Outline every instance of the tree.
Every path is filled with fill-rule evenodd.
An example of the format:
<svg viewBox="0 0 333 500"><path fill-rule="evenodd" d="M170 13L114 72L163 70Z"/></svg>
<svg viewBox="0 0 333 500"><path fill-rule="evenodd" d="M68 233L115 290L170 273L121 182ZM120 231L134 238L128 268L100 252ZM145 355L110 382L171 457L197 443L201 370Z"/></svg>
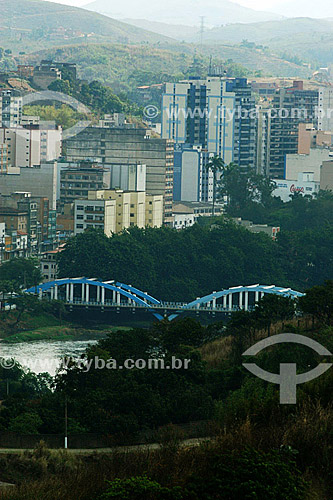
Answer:
<svg viewBox="0 0 333 500"><path fill-rule="evenodd" d="M227 211L234 216L243 216L243 211L246 210L251 213L253 211L267 212L266 209L276 204L276 200L271 196L275 188L275 183L270 179L262 175L256 173L254 169L250 168L242 169L235 163L231 163L225 167L223 175L218 184L218 188L220 196L226 196L228 199Z"/></svg>
<svg viewBox="0 0 333 500"><path fill-rule="evenodd" d="M295 313L295 302L292 298L280 296L272 294L266 294L259 302L256 307L254 312L254 316L258 324L258 326L261 325L267 329L269 336L271 325L275 322L280 321L284 321L293 317Z"/></svg>
<svg viewBox="0 0 333 500"><path fill-rule="evenodd" d="M218 184L218 192L220 197L227 197L228 202L227 207L227 211L233 215L239 215L239 211L244 208L252 198L252 196L248 184L248 174L241 171L238 165L234 163L230 163L229 165L225 166L223 174Z"/></svg>
<svg viewBox="0 0 333 500"><path fill-rule="evenodd" d="M299 305L302 311L307 314L310 314L321 322L327 325L332 325L333 317L333 280L327 280L324 284L319 286L315 286L309 290L307 290L305 295L299 299Z"/></svg>
<svg viewBox="0 0 333 500"><path fill-rule="evenodd" d="M216 191L217 177L217 173L222 172L224 172L225 166L224 160L218 155L213 156L215 157L210 158L209 162L206 164L205 168L213 173L213 203L212 214L214 217L215 213Z"/></svg>
<svg viewBox="0 0 333 500"><path fill-rule="evenodd" d="M41 276L39 261L33 258L25 259L27 258L16 258L18 259L13 259L4 263L0 266L0 281L8 281L12 283L14 288L28 288L33 286L37 286L42 280L42 274Z"/></svg>
<svg viewBox="0 0 333 500"><path fill-rule="evenodd" d="M6 293L7 294L12 294L16 289L14 281L6 280L0 280L0 293L2 293L2 298L4 301Z"/></svg>
<svg viewBox="0 0 333 500"><path fill-rule="evenodd" d="M30 411L32 412L26 412L22 414L11 420L8 429L9 431L22 434L39 434L38 430L42 423L41 419L37 413Z"/></svg>

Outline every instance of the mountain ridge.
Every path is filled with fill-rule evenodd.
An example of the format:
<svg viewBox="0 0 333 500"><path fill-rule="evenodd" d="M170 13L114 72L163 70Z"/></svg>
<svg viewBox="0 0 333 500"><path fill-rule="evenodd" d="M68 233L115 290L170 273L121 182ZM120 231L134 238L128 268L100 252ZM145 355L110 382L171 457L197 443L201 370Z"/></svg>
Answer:
<svg viewBox="0 0 333 500"><path fill-rule="evenodd" d="M115 18L137 19L140 18L149 21L160 22L172 24L183 24L193 26L199 25L201 16L204 16L206 24L213 26L217 24L222 24L240 22L249 23L247 22L263 21L271 19L280 19L284 16L270 12L258 11L227 0L182 0L180 3L175 0L169 0L168 4L154 2L153 4L150 0L143 0L139 3L134 0L125 0L115 6L110 4L109 0L96 0L85 5L85 9L96 11ZM208 12L212 12L211 16Z"/></svg>
<svg viewBox="0 0 333 500"><path fill-rule="evenodd" d="M42 44L49 46L60 45L67 42L72 43L77 40L82 43L82 39L92 39L99 42L130 43L139 43L143 42L158 43L171 41L166 37L125 23L97 13L80 8L55 3L44 0L5 0L0 0L0 46L9 46L21 48L27 47L29 51L31 46L34 51Z"/></svg>

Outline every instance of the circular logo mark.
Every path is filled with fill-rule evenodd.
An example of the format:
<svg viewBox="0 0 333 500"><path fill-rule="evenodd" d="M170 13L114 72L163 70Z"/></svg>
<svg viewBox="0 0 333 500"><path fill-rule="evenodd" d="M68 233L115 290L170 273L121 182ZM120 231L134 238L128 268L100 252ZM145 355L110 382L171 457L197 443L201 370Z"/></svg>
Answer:
<svg viewBox="0 0 333 500"><path fill-rule="evenodd" d="M159 110L157 106L153 105L148 105L144 108L143 113L144 117L151 120L157 117L159 113Z"/></svg>

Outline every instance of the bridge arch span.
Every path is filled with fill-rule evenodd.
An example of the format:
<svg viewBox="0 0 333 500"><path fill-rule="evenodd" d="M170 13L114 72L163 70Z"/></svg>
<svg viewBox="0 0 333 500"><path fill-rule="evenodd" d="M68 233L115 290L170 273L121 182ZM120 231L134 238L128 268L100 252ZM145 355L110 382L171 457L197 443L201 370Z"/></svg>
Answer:
<svg viewBox="0 0 333 500"><path fill-rule="evenodd" d="M226 312L230 312L238 310L248 310L254 307L257 302L266 294L274 294L279 296L295 298L303 296L303 293L295 291L290 288L279 287L274 285L264 285L257 284L253 285L232 287L218 292L215 291L210 294L195 300L183 306L183 311L196 309L200 311L200 309L209 310L207 309L218 310L225 310ZM177 317L179 314L173 314L168 318L171 320Z"/></svg>
<svg viewBox="0 0 333 500"><path fill-rule="evenodd" d="M64 278L45 283L29 288L24 292L38 294L41 299L45 293L52 299L64 300L69 305L73 304L84 306L96 305L102 307L107 306L119 309L120 307L143 308L149 311L159 320L167 317L171 321L186 311L217 313L228 313L239 310L250 310L266 294L274 294L280 296L295 298L302 297L303 293L287 288L270 285L259 285L239 286L212 293L186 304L180 303L163 302L151 296L148 292L144 292L131 285L113 281L103 281L93 278L79 277L81 278Z"/></svg>
<svg viewBox="0 0 333 500"><path fill-rule="evenodd" d="M109 305L120 306L125 303L128 305L131 304L136 307L144 307L152 310L152 313L159 319L164 318L159 314L154 312L154 306L160 305L160 301L151 296L147 292L143 292L135 287L118 282L113 281L101 281L97 279L81 277L79 278L64 278L45 283L29 288L24 292L38 294L41 299L45 293L51 296L49 297L56 300L62 299L68 304L90 304L95 303L102 306ZM80 286L80 292L78 297L77 290ZM107 289L110 297L107 299ZM95 288L96 292L91 293ZM65 290L60 288L65 286Z"/></svg>

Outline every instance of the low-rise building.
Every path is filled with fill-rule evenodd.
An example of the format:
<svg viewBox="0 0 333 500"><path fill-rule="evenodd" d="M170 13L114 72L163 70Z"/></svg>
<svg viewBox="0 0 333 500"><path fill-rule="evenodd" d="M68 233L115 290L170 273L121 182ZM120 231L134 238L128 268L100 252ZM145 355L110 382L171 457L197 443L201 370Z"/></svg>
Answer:
<svg viewBox="0 0 333 500"><path fill-rule="evenodd" d="M76 235L81 233L88 229L94 228L103 230L106 235L110 237L113 233L120 232L124 227L124 221L127 221L126 216L129 216L129 211L123 215L122 210L126 204L122 204L122 208L118 207L118 221L119 227L117 227L116 213L117 205L115 200L92 199L90 200L75 200L74 207L74 234Z"/></svg>
<svg viewBox="0 0 333 500"><path fill-rule="evenodd" d="M27 234L28 226L28 214L27 210L21 210L17 208L5 207L0 207L0 224L1 222L5 223L6 231L21 231Z"/></svg>
<svg viewBox="0 0 333 500"><path fill-rule="evenodd" d="M41 273L43 277L43 281L46 282L52 281L57 278L58 268L57 260L59 252L65 250L63 245L53 250L43 252L40 258L40 267Z"/></svg>
<svg viewBox="0 0 333 500"><path fill-rule="evenodd" d="M292 180L294 181L298 179L298 175L304 172L312 172L314 175L314 182L320 182L320 174L321 166L324 161L330 160L331 156L330 149L326 148L318 148L310 150L310 154L286 154L285 174L284 178L287 180Z"/></svg>
<svg viewBox="0 0 333 500"><path fill-rule="evenodd" d="M256 224L251 221L247 220L243 220L242 218L232 218L232 219L236 224L241 226L253 233L264 233L271 237L274 241L280 231L280 227L278 226L270 226L266 224Z"/></svg>
<svg viewBox="0 0 333 500"><path fill-rule="evenodd" d="M189 227L193 225L197 222L200 217L213 217L213 207L212 203L190 202L183 202L174 202L173 207L173 227L177 229L183 229ZM214 210L214 216L220 216L223 212L223 206L219 204L216 204Z"/></svg>
<svg viewBox="0 0 333 500"><path fill-rule="evenodd" d="M90 228L103 229L106 235L110 236L114 233L118 233L132 226L136 226L143 228L147 226L154 227L161 227L163 223L163 195L148 195L144 192L127 191L117 190L99 190L97 191L89 191L88 199L75 200L74 209L74 233L78 234Z"/></svg>
<svg viewBox="0 0 333 500"><path fill-rule="evenodd" d="M274 179L277 188L273 191L272 196L276 197L280 197L283 202L287 202L290 201L292 196L297 193L303 196L311 196L313 197L317 195L320 189L320 183L315 181L314 180L314 172L303 172L298 174L297 180Z"/></svg>

